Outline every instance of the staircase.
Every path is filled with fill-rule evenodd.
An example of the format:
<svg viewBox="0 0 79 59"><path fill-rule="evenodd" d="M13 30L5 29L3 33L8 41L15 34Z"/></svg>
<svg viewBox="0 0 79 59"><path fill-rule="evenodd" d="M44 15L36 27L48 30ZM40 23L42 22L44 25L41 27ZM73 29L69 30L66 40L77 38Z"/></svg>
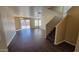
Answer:
<svg viewBox="0 0 79 59"><path fill-rule="evenodd" d="M46 39L50 41L50 42L54 42L55 37L55 33L56 29L54 26L54 29L50 31L51 32L47 35Z"/></svg>
<svg viewBox="0 0 79 59"><path fill-rule="evenodd" d="M58 23L59 23L60 19L59 17L55 16L50 22L46 24L46 35L48 35L55 27Z"/></svg>
<svg viewBox="0 0 79 59"><path fill-rule="evenodd" d="M69 10L70 9L72 8L70 7L66 8L68 7L63 8L66 9L61 12L64 14L57 15L53 17L54 18L50 20L46 25L46 39L51 40L49 41L54 42L55 36L56 26L63 21L64 18L66 17ZM50 8L52 7L48 8L49 10L53 10ZM61 18L61 16L62 16L62 17Z"/></svg>

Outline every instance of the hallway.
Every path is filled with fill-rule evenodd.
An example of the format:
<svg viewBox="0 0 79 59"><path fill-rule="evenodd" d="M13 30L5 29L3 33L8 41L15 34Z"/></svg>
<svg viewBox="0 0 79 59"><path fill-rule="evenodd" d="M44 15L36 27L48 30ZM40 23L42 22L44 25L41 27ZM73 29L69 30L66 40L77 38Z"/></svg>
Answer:
<svg viewBox="0 0 79 59"><path fill-rule="evenodd" d="M71 45L66 43L65 42L56 46L52 43L54 42L51 42L45 39L45 32L43 30L39 29L22 29L24 30L17 31L15 36L13 40L10 44L8 48L8 51L11 52L70 52L74 51L74 46Z"/></svg>

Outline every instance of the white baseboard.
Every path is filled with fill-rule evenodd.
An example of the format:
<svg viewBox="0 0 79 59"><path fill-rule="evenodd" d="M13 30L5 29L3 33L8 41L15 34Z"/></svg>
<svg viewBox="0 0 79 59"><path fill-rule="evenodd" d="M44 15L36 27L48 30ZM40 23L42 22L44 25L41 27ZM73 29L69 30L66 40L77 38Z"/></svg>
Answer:
<svg viewBox="0 0 79 59"><path fill-rule="evenodd" d="M14 37L15 37L16 33L17 32L15 32L11 39L7 44L7 48L8 47Z"/></svg>
<svg viewBox="0 0 79 59"><path fill-rule="evenodd" d="M19 30L15 30L18 31L23 30L21 29L17 29Z"/></svg>
<svg viewBox="0 0 79 59"><path fill-rule="evenodd" d="M19 30L15 30L17 31L24 30L22 29L17 29ZM36 28L31 28L34 29ZM26 29L27 29L27 28L26 27Z"/></svg>
<svg viewBox="0 0 79 59"><path fill-rule="evenodd" d="M64 40L65 42L70 44L74 46L76 45L66 40Z"/></svg>
<svg viewBox="0 0 79 59"><path fill-rule="evenodd" d="M64 42L65 42L70 44L74 46L76 45L66 40L64 40L62 41L56 43L56 42L53 44L57 45Z"/></svg>
<svg viewBox="0 0 79 59"><path fill-rule="evenodd" d="M57 45L64 42L64 40L62 41L60 41L56 43L56 42L53 43L56 45Z"/></svg>

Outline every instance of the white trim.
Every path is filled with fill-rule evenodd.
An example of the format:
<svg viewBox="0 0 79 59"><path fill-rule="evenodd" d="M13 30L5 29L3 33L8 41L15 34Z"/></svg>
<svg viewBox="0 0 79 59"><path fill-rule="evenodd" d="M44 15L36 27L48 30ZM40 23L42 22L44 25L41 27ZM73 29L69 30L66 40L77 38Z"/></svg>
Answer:
<svg viewBox="0 0 79 59"><path fill-rule="evenodd" d="M58 42L54 42L55 45L57 45L64 42L64 40Z"/></svg>
<svg viewBox="0 0 79 59"><path fill-rule="evenodd" d="M16 33L17 32L15 32L11 39L7 44L7 48L8 47L14 37L15 37Z"/></svg>
<svg viewBox="0 0 79 59"><path fill-rule="evenodd" d="M23 30L21 29L17 29L19 30L15 30L18 31Z"/></svg>
<svg viewBox="0 0 79 59"><path fill-rule="evenodd" d="M76 45L66 40L64 40L65 42L70 44L74 46Z"/></svg>
<svg viewBox="0 0 79 59"><path fill-rule="evenodd" d="M22 29L17 29L19 30L15 30L17 31L24 30ZM27 29L26 27L25 29Z"/></svg>
<svg viewBox="0 0 79 59"><path fill-rule="evenodd" d="M76 45L66 40L64 40L59 42L54 42L55 45L57 45L63 42L69 43L70 44L74 46Z"/></svg>
<svg viewBox="0 0 79 59"><path fill-rule="evenodd" d="M57 37L57 27L56 25L55 37L55 39L54 44L57 45L64 42L64 40L57 42L56 43Z"/></svg>

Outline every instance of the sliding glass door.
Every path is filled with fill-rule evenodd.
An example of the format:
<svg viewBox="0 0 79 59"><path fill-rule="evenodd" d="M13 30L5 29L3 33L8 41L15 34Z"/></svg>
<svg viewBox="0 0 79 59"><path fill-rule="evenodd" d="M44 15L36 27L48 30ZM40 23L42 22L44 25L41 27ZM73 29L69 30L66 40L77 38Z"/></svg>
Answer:
<svg viewBox="0 0 79 59"><path fill-rule="evenodd" d="M21 29L26 29L30 28L30 20L21 20Z"/></svg>

